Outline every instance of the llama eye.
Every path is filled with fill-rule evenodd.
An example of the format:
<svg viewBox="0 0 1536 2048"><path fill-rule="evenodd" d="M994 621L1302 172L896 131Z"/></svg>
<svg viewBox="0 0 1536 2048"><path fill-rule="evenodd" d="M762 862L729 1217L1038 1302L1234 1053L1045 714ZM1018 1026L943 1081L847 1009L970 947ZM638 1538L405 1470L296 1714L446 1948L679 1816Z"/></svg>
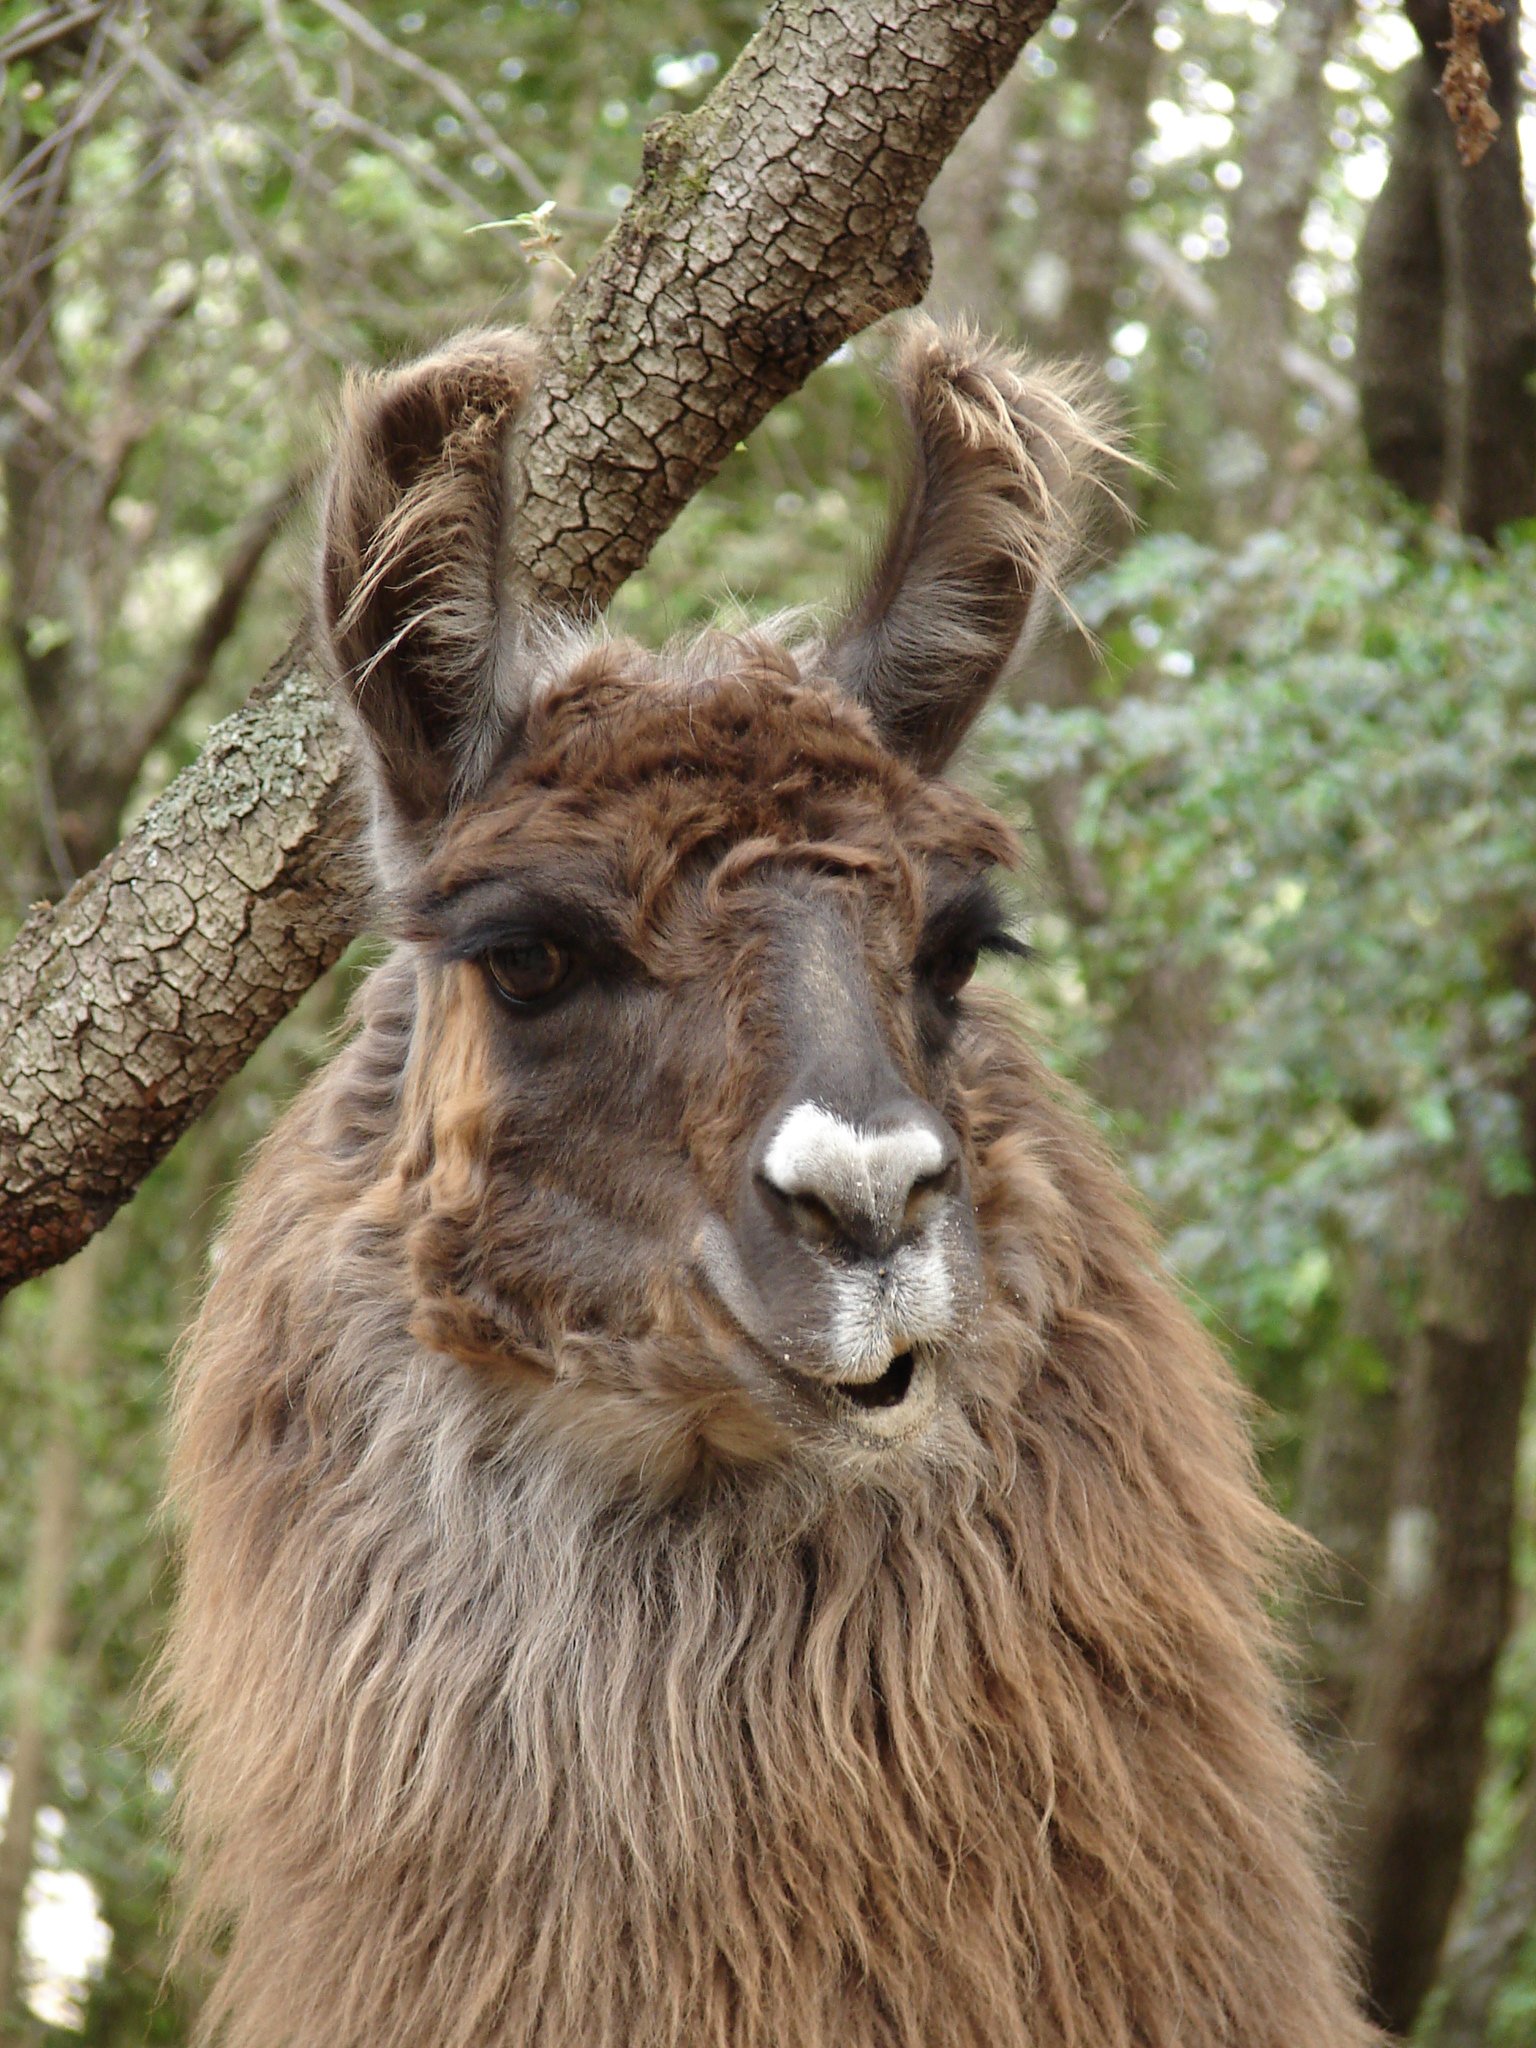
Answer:
<svg viewBox="0 0 1536 2048"><path fill-rule="evenodd" d="M572 964L570 952L549 938L530 938L490 949L482 957L485 968L501 996L514 1007L523 1007L539 1003L556 993L568 979Z"/></svg>
<svg viewBox="0 0 1536 2048"><path fill-rule="evenodd" d="M980 948L977 943L959 943L934 956L926 965L925 976L934 993L942 1000L951 1001L957 998L974 974L978 963Z"/></svg>

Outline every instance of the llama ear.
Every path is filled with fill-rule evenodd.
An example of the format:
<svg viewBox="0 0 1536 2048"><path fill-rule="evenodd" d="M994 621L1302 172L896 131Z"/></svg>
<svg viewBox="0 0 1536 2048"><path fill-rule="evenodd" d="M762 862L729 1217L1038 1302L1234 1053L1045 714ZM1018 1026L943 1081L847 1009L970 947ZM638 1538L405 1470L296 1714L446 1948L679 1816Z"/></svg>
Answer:
<svg viewBox="0 0 1536 2048"><path fill-rule="evenodd" d="M324 513L320 569L320 617L343 694L368 742L380 823L389 839L418 845L485 769L517 720L506 676L512 639L502 598L508 484L505 449L508 428L536 378L532 338L511 330L467 333L403 370L349 378Z"/></svg>
<svg viewBox="0 0 1536 2048"><path fill-rule="evenodd" d="M1084 509L1100 480L1099 463L1117 452L1103 415L1086 399L1082 378L1060 368L1041 370L963 327L944 329L920 318L910 324L895 366L894 381L913 436L912 471L868 589L826 651L832 674L844 690L867 708L886 743L926 772L937 772L948 761L1010 659L1037 591L1056 588L1080 548Z"/></svg>

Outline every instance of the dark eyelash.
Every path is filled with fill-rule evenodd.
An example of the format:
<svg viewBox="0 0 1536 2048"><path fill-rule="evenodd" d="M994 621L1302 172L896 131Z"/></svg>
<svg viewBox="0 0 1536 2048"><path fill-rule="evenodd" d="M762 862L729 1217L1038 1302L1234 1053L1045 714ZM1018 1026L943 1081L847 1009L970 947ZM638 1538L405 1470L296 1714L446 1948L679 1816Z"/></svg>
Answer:
<svg viewBox="0 0 1536 2048"><path fill-rule="evenodd" d="M453 960L479 960L490 952L547 937L556 938L554 925L530 921L514 924L499 920L473 926L439 940L437 950L442 958ZM573 937L568 943L574 948L576 942Z"/></svg>
<svg viewBox="0 0 1536 2048"><path fill-rule="evenodd" d="M594 920L566 912L541 916L537 910L514 918L504 915L489 917L435 936L435 951L446 960L475 960L494 950L538 940L548 940L594 964L617 969L629 963L627 951L608 928Z"/></svg>
<svg viewBox="0 0 1536 2048"><path fill-rule="evenodd" d="M1027 959L1033 956L1033 949L1010 929L993 886L984 878L976 878L933 917L917 956L924 962L972 946L979 953Z"/></svg>
<svg viewBox="0 0 1536 2048"><path fill-rule="evenodd" d="M1023 961L1030 961L1037 957L1037 948L1006 927L1000 927L980 937L977 943L979 953L1006 956Z"/></svg>

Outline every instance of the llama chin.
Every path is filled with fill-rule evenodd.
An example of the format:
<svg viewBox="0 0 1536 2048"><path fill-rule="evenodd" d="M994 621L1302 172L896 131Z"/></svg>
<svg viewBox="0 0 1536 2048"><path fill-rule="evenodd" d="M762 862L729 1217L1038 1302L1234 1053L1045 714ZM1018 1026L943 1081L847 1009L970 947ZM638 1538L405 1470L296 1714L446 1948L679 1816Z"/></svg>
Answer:
<svg viewBox="0 0 1536 2048"><path fill-rule="evenodd" d="M1289 1724L1269 1604L1288 1539L1257 1485L1237 1383L1169 1285L1143 1221L1078 1105L1023 1041L1011 1005L970 985L987 953L1016 951L991 876L1018 855L1009 827L941 773L1012 655L1033 598L1065 564L1106 436L1071 388L972 335L911 324L896 375L915 444L911 479L865 594L824 639L717 633L662 651L506 610L507 436L537 369L526 337L483 332L349 390L323 525L319 620L371 791L382 922L396 946L360 992L353 1037L269 1137L243 1187L180 1373L174 1482L186 1562L163 1684L179 1749L191 1889L187 1942L221 1950L200 2037L246 2048L1368 2048L1319 1851L1318 1788Z"/></svg>

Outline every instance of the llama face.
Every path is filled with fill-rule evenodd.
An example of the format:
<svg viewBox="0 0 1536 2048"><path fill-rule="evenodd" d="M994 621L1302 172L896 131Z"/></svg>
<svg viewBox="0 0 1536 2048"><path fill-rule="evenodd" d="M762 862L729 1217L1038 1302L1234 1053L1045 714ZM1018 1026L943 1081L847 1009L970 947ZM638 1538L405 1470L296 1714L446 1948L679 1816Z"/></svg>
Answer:
<svg viewBox="0 0 1536 2048"><path fill-rule="evenodd" d="M1038 585L1073 534L1073 495L1094 438L1065 396L996 349L915 324L897 378L917 444L912 480L867 594L826 642L788 652L764 636L712 637L654 658L534 616L509 598L507 431L535 371L526 337L472 334L413 368L353 386L326 509L320 595L324 633L371 772L378 866L419 969L394 1176L379 1213L406 1240L414 1333L434 1350L516 1379L542 1419L658 1470L699 1454L755 1459L805 1441L878 1453L938 1429L983 1292L963 1083L964 983L981 950L1007 944L986 875L1013 847L998 821L937 778L1008 659Z"/></svg>
<svg viewBox="0 0 1536 2048"><path fill-rule="evenodd" d="M920 1436L952 1388L981 1291L966 1121L954 1056L965 1029L964 986L983 948L1012 946L985 873L1013 852L1007 829L965 796L919 777L879 744L865 716L829 688L800 684L786 655L749 642L735 667L687 688L668 683L636 649L601 648L538 706L515 756L452 828L420 879L407 917L424 984L414 1112L429 1218L417 1239L416 1278L425 1302L472 1301L502 1330L501 1346L551 1377L583 1377L582 1330L623 1338L633 1387L652 1405L677 1397L715 1448L753 1456L805 1438L876 1448Z"/></svg>

